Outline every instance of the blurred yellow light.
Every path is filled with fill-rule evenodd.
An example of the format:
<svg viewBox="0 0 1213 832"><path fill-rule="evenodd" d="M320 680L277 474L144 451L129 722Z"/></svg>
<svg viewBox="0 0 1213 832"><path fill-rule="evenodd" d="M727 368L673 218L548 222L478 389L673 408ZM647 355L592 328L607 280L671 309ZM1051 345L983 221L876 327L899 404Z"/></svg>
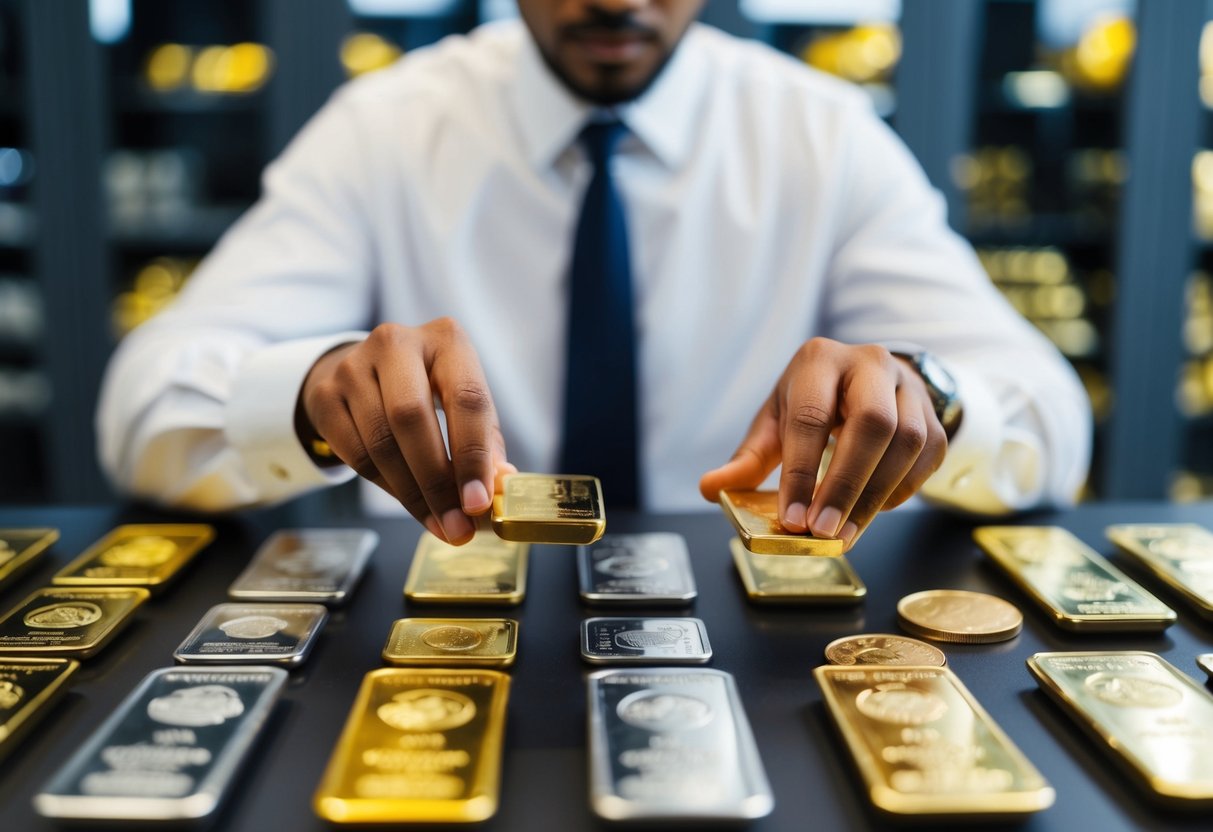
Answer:
<svg viewBox="0 0 1213 832"><path fill-rule="evenodd" d="M176 291L180 283L180 275L175 273L167 267L165 263L158 261L154 261L140 270L134 281L134 288L136 293L147 297L159 297L171 295Z"/></svg>
<svg viewBox="0 0 1213 832"><path fill-rule="evenodd" d="M374 33L360 32L348 36L342 43L340 51L340 60L348 75L353 77L387 67L396 61L402 54L401 48Z"/></svg>
<svg viewBox="0 0 1213 832"><path fill-rule="evenodd" d="M902 46L900 33L897 27L888 23L858 25L851 29L826 35L814 39L802 50L802 59L815 68L857 83L868 83L885 79L900 59Z"/></svg>
<svg viewBox="0 0 1213 832"><path fill-rule="evenodd" d="M199 92L216 93L247 93L260 88L268 78L273 69L274 57L272 51L262 44L244 42L228 46L209 46L201 50L194 62L192 74L193 85Z"/></svg>
<svg viewBox="0 0 1213 832"><path fill-rule="evenodd" d="M195 89L202 92L220 92L219 81L219 66L223 58L225 49L221 46L209 46L200 50L194 61L192 72L192 82Z"/></svg>
<svg viewBox="0 0 1213 832"><path fill-rule="evenodd" d="M272 71L274 59L272 51L262 44L247 42L231 45L225 52L223 83L226 92L249 92L260 88L265 82Z"/></svg>
<svg viewBox="0 0 1213 832"><path fill-rule="evenodd" d="M180 87L188 80L193 53L189 47L174 43L166 43L154 49L148 57L145 72L148 85L159 91L170 91Z"/></svg>
<svg viewBox="0 0 1213 832"><path fill-rule="evenodd" d="M1103 91L1116 88L1123 82L1135 49L1136 33L1133 21L1125 16L1101 16L1084 32L1075 49L1074 56L1075 81L1092 89Z"/></svg>

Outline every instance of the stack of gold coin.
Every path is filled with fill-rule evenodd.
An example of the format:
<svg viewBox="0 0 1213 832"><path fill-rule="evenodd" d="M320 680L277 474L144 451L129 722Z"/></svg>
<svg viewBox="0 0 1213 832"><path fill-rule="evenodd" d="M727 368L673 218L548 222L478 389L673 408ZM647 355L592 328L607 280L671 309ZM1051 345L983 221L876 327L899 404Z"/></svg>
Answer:
<svg viewBox="0 0 1213 832"><path fill-rule="evenodd" d="M939 641L976 644L1004 641L1015 637L1022 630L1023 616L1017 607L1002 599L988 594L959 590L929 590L908 595L899 601L897 609L901 626L912 634Z"/></svg>
<svg viewBox="0 0 1213 832"><path fill-rule="evenodd" d="M840 638L825 646L825 657L830 664L847 666L858 665L903 665L943 667L947 662L943 652L935 647L919 640L891 634L864 634Z"/></svg>

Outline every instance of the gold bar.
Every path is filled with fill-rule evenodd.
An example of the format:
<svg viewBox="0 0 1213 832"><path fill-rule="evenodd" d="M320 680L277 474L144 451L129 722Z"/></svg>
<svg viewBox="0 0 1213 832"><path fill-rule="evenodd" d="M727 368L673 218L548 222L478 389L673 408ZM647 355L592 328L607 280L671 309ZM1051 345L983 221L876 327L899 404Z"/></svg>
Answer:
<svg viewBox="0 0 1213 832"><path fill-rule="evenodd" d="M515 662L518 625L514 620L501 618L467 619L425 618L406 618L395 621L382 653L384 662L394 665L499 667L510 667Z"/></svg>
<svg viewBox="0 0 1213 832"><path fill-rule="evenodd" d="M884 813L917 818L1010 819L1047 809L1054 802L1055 791L982 707L948 667L820 666L813 670L828 709L858 769L872 803Z"/></svg>
<svg viewBox="0 0 1213 832"><path fill-rule="evenodd" d="M842 555L845 545L841 539L815 537L808 533L798 534L791 533L784 529L778 517L778 491L764 491L725 489L720 492L720 504L725 515L735 527L744 546L755 554L818 556L836 557Z"/></svg>
<svg viewBox="0 0 1213 832"><path fill-rule="evenodd" d="M12 750L18 742L46 713L67 688L66 682L79 667L79 662L70 659L0 657L0 760Z"/></svg>
<svg viewBox="0 0 1213 832"><path fill-rule="evenodd" d="M1106 536L1123 551L1150 570L1160 579L1185 598L1202 617L1213 619L1213 533L1196 524L1118 524L1106 528Z"/></svg>
<svg viewBox="0 0 1213 832"><path fill-rule="evenodd" d="M497 810L507 701L510 679L506 674L492 670L378 669L366 675L313 801L315 812L321 818L334 823L409 823L478 822L490 818Z"/></svg>
<svg viewBox="0 0 1213 832"><path fill-rule="evenodd" d="M59 537L59 530L51 528L28 528L26 529L0 529L0 586L32 565Z"/></svg>
<svg viewBox="0 0 1213 832"><path fill-rule="evenodd" d="M150 594L146 589L135 587L78 589L62 587L45 587L34 593L0 619L0 654L12 654L88 658L103 647L129 622L137 608L147 600Z"/></svg>
<svg viewBox="0 0 1213 832"><path fill-rule="evenodd" d="M1174 807L1207 808L1213 806L1213 756L1209 752L1213 731L1213 697L1204 687L1155 654L1142 651L1087 651L1077 652L1036 653L1026 663L1043 690L1069 714L1094 740L1158 801Z"/></svg>
<svg viewBox="0 0 1213 832"><path fill-rule="evenodd" d="M1162 631L1176 621L1175 612L1067 530L1052 526L985 526L973 530L974 539L996 564L1051 617L1054 623L1063 629L1088 632L1129 631Z"/></svg>
<svg viewBox="0 0 1213 832"><path fill-rule="evenodd" d="M738 538L731 538L730 548L736 568L750 600L759 603L780 603L851 604L860 602L866 596L866 587L845 557L822 557L755 554L746 548Z"/></svg>
<svg viewBox="0 0 1213 832"><path fill-rule="evenodd" d="M416 603L455 604L465 603L515 605L522 602L525 592L529 545L502 540L490 532L478 532L470 542L462 546L453 546L428 533L422 534L414 554L404 589L405 598Z"/></svg>
<svg viewBox="0 0 1213 832"><path fill-rule="evenodd" d="M527 543L573 544L586 545L598 540L605 531L605 511L600 481L596 477L579 475L549 475L521 473L505 476L502 492L494 497L491 521L494 531L504 540Z"/></svg>
<svg viewBox="0 0 1213 832"><path fill-rule="evenodd" d="M52 583L58 586L143 586L156 592L177 575L214 536L214 528L204 524L152 524L148 525L125 525L117 527L56 574Z"/></svg>

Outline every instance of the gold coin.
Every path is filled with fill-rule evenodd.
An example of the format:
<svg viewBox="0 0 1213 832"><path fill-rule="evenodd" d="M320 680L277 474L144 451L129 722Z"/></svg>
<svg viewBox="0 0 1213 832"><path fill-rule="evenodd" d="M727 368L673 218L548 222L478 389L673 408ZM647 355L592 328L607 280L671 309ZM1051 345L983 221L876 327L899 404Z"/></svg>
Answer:
<svg viewBox="0 0 1213 832"><path fill-rule="evenodd" d="M889 634L864 634L837 639L826 646L825 657L831 665L896 665L943 666L947 663L944 653L936 647L915 639Z"/></svg>
<svg viewBox="0 0 1213 832"><path fill-rule="evenodd" d="M1023 618L1018 608L1003 599L983 593L959 590L930 590L912 594L901 599L897 605L900 625L912 634L936 640L963 643L989 643L1008 640L1016 636L1022 628Z"/></svg>

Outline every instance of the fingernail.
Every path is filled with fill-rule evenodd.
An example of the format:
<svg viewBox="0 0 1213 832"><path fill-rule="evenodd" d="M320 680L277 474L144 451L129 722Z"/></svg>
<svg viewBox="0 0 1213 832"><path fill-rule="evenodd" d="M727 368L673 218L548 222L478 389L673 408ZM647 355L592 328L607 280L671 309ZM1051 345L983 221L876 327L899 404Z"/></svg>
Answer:
<svg viewBox="0 0 1213 832"><path fill-rule="evenodd" d="M804 504L797 502L790 503L784 513L784 524L786 528L807 529L807 508Z"/></svg>
<svg viewBox="0 0 1213 832"><path fill-rule="evenodd" d="M454 543L460 542L471 536L474 530L470 522L461 509L451 509L442 516L442 527L445 532L448 541Z"/></svg>
<svg viewBox="0 0 1213 832"><path fill-rule="evenodd" d="M853 522L849 521L844 524L840 533L840 537L844 542L845 546L849 547L853 543L858 532L858 526Z"/></svg>
<svg viewBox="0 0 1213 832"><path fill-rule="evenodd" d="M437 521L432 515L427 515L424 521L424 525L431 534L440 539L445 540L445 535Z"/></svg>
<svg viewBox="0 0 1213 832"><path fill-rule="evenodd" d="M473 480L464 484L461 494L463 509L470 513L478 513L489 507L489 498L486 488L480 480Z"/></svg>
<svg viewBox="0 0 1213 832"><path fill-rule="evenodd" d="M812 531L815 535L825 537L836 537L838 532L838 528L842 521L842 516L840 510L832 506L828 506L820 511L813 525Z"/></svg>

